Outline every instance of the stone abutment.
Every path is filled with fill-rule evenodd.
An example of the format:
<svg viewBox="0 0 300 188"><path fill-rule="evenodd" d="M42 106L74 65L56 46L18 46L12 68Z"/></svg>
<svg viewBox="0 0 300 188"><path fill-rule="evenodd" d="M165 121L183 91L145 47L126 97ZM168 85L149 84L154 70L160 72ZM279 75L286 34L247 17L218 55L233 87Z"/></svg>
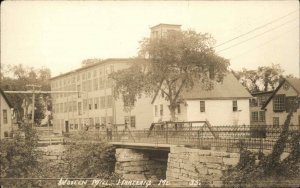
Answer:
<svg viewBox="0 0 300 188"><path fill-rule="evenodd" d="M158 180L163 179L169 181L173 185L180 185L184 186L193 185L198 185L206 183L218 187L223 185L221 178L224 172L230 167L237 165L240 157L239 153L209 150L195 149L184 147L179 147L175 146L170 148L170 152L162 151L155 151L132 149L122 149L120 148L116 149L116 159L115 172L121 175L125 179L133 180L134 179L144 180L149 179Z"/></svg>

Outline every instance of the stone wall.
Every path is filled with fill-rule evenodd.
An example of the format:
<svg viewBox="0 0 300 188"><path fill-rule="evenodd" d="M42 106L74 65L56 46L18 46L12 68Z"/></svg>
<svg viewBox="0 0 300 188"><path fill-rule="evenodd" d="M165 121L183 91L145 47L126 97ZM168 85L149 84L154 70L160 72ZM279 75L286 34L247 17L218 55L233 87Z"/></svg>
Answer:
<svg viewBox="0 0 300 188"><path fill-rule="evenodd" d="M171 148L168 158L168 162L166 174L166 179L174 184L179 184L183 186L191 185L192 183L197 184L202 184L206 183L213 186L222 186L221 178L224 171L228 169L228 167L237 165L239 161L239 153L234 153L218 151L194 149L182 147L175 147L175 146Z"/></svg>
<svg viewBox="0 0 300 188"><path fill-rule="evenodd" d="M150 179L154 180L165 179L165 174L167 166L167 152L155 151L136 150L130 149L124 149L118 148L115 155L116 159L115 172L121 175L125 179L132 180L136 179L141 180Z"/></svg>

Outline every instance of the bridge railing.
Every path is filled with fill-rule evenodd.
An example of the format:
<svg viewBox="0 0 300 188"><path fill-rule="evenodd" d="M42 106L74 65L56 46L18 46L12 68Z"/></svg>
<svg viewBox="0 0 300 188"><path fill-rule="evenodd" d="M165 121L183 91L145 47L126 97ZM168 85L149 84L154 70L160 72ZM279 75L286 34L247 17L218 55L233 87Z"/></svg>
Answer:
<svg viewBox="0 0 300 188"><path fill-rule="evenodd" d="M195 147L215 147L236 148L240 148L241 144L245 147L251 149L268 150L272 149L282 130L282 127L264 126L265 127L259 126L222 126L214 127L214 132L219 136L216 138L214 137L210 130L203 126L201 127L193 127L190 129L183 129L171 127L165 128L161 127L156 129L148 130L140 130L118 131L112 131L112 141L116 142L137 143L167 144L182 145L189 145ZM289 135L299 132L298 126L291 126L289 129ZM289 142L286 147L286 150L289 151L290 145Z"/></svg>

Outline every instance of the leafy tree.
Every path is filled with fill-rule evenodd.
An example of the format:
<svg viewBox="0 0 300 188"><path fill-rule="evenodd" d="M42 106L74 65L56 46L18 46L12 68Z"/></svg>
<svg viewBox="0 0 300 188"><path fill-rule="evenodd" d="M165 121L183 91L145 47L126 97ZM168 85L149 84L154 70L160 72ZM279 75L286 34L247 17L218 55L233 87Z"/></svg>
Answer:
<svg viewBox="0 0 300 188"><path fill-rule="evenodd" d="M134 101L144 93L151 96L160 89L165 94L165 98L169 103L169 108L171 115L171 119L175 121L175 111L181 98L181 94L184 89L190 90L197 84L201 83L205 89L210 89L213 85L213 80L217 81L221 81L226 73L229 61L215 54L213 48L214 40L210 35L198 33L189 29L188 31L172 31L167 33L164 37L157 39L153 39L145 38L140 44L139 58L134 59L132 66L127 69L118 71L109 75L116 81L115 84L114 94L116 98L121 94L127 101L123 101L126 103Z"/></svg>
<svg viewBox="0 0 300 188"><path fill-rule="evenodd" d="M21 64L18 65L10 66L6 66L4 71L2 71L3 75L1 76L1 80L0 87L4 90L21 91L25 91L29 89L25 85L32 84L41 85L41 90L50 90L49 80L51 77L51 73L50 69L44 67L37 69L30 67L25 67ZM32 94L7 94L7 95L18 115L18 120L22 119L24 112L22 108L22 104L24 99L31 103L32 99ZM35 110L35 122L38 122L39 120L44 118L44 112L46 108L47 108L45 101L46 97L48 97L48 101L52 100L50 94L38 94L35 98L36 109ZM51 110L51 104L48 106Z"/></svg>
<svg viewBox="0 0 300 188"><path fill-rule="evenodd" d="M270 86L273 91L277 85L282 77L282 75L284 71L280 66L279 64L275 65L273 63L270 67L266 66L260 67L258 67L258 71L257 72L261 79L262 79L263 85L263 89L264 91L268 91Z"/></svg>
<svg viewBox="0 0 300 188"><path fill-rule="evenodd" d="M256 71L254 70L248 70L244 68L242 68L244 69L236 74L238 78L244 87L245 87L249 90L253 92L257 92L260 91L259 84L260 78Z"/></svg>
<svg viewBox="0 0 300 188"><path fill-rule="evenodd" d="M283 77L289 78L293 78L294 76L290 74L285 76L283 75L284 71L280 66L279 64L273 64L270 66L261 66L259 67L255 70L248 70L244 68L240 71L236 72L235 74L244 87L246 87L249 91L254 92L265 91L274 90L278 85L281 79L285 78Z"/></svg>

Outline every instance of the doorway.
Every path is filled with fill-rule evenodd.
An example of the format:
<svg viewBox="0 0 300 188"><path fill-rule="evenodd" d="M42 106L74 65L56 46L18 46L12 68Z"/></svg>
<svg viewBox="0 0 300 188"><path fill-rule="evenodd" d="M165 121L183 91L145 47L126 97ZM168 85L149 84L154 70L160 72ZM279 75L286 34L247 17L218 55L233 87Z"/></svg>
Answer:
<svg viewBox="0 0 300 188"><path fill-rule="evenodd" d="M67 121L65 121L65 129L66 133L69 133L69 122Z"/></svg>

